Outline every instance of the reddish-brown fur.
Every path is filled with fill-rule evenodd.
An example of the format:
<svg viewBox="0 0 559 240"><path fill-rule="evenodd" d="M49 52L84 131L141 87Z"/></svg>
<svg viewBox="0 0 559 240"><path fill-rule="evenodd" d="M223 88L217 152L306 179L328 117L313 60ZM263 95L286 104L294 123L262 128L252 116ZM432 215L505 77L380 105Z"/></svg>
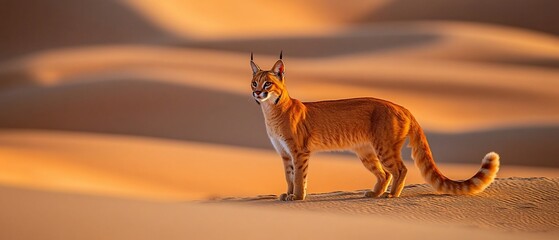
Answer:
<svg viewBox="0 0 559 240"><path fill-rule="evenodd" d="M252 61L253 78L251 83L254 97L261 107L264 115L267 133L276 150L281 156L283 160L288 188L286 192L280 196L280 200L303 200L306 195L308 160L311 152L319 151L348 150L355 152L366 168L376 176L377 182L373 189L366 193L366 197L398 197L403 189L407 170L403 163L400 152L405 140L409 136L412 149L412 156L425 179L439 192L458 194L473 194L483 191L494 179L499 168L499 156L495 153L490 153L485 156L481 169L470 179L463 181L453 181L444 176L435 165L427 140L421 127L409 111L403 107L384 100L373 98L358 98L304 103L290 97L285 86L283 61L279 59L271 70L263 71ZM392 180L392 186L389 194L385 192Z"/></svg>

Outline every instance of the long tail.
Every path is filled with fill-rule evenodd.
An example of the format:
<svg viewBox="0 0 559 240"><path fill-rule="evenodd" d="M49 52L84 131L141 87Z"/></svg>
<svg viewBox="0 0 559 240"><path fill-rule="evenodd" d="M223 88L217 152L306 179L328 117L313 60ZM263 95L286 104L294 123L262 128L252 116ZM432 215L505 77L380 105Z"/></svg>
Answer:
<svg viewBox="0 0 559 240"><path fill-rule="evenodd" d="M438 191L443 193L462 194L475 194L481 192L493 182L499 169L499 156L497 153L493 152L488 153L483 159L481 168L474 176L469 179L461 181L455 181L448 178L442 174L436 166L427 140L423 131L415 119L412 119L412 125L409 133L410 139L410 145L412 148L412 157L415 161L417 167L419 168L424 179Z"/></svg>

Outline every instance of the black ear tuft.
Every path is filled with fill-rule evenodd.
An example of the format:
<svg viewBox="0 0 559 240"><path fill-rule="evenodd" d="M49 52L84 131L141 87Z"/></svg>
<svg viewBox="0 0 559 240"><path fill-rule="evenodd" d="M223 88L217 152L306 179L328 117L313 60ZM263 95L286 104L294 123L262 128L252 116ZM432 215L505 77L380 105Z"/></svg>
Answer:
<svg viewBox="0 0 559 240"><path fill-rule="evenodd" d="M254 64L253 58L253 54L251 51L251 59L250 63L252 71L253 71L253 75L257 73L259 70L260 72L260 68L255 62Z"/></svg>
<svg viewBox="0 0 559 240"><path fill-rule="evenodd" d="M283 49L282 51L281 49L279 58L281 61L282 57Z"/></svg>

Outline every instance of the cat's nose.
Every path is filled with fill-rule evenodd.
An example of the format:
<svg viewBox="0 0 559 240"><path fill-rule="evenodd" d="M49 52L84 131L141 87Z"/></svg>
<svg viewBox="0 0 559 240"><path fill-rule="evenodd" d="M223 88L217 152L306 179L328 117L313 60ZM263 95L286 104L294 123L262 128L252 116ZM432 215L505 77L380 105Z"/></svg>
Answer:
<svg viewBox="0 0 559 240"><path fill-rule="evenodd" d="M262 91L254 91L255 96L256 95L260 95Z"/></svg>

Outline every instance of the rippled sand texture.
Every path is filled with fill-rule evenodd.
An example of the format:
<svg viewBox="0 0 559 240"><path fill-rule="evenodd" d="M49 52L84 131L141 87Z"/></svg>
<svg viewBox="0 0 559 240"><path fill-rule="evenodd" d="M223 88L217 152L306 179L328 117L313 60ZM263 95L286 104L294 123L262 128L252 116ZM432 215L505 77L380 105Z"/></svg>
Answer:
<svg viewBox="0 0 559 240"><path fill-rule="evenodd" d="M294 209L304 209L328 212L336 212L348 214L377 215L385 216L389 219L395 219L421 223L427 222L451 224L457 226L518 232L545 232L556 231L559 227L559 211L556 206L559 202L559 178L500 178L482 193L475 196L457 196L437 194L430 185L422 184L414 184L406 186L401 197L396 199L372 199L363 197L364 191L346 192L335 192L319 194L311 194L307 201L290 203L276 201L276 196L264 196L236 199L224 199L224 201L246 202L252 205Z"/></svg>

